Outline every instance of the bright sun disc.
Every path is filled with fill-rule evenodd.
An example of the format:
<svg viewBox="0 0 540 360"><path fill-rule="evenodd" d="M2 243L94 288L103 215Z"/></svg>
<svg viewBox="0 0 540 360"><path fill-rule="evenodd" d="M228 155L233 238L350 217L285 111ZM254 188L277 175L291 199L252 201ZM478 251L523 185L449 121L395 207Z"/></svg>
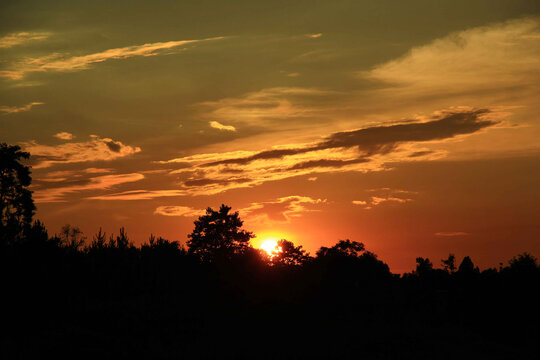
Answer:
<svg viewBox="0 0 540 360"><path fill-rule="evenodd" d="M264 250L270 255L279 251L277 241L272 239L268 239L266 240L265 240L261 243L260 248Z"/></svg>

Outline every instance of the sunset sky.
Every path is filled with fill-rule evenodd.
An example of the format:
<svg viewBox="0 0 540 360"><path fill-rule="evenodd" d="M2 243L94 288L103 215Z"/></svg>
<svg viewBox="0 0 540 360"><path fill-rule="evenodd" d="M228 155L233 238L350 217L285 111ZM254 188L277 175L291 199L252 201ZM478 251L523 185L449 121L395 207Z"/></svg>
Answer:
<svg viewBox="0 0 540 360"><path fill-rule="evenodd" d="M101 227L110 234L123 225L136 245L146 241L151 233L182 242L206 207L216 208L223 203L240 212L246 229L257 233L256 246L265 238L287 238L311 252L345 238L363 242L396 272L412 271L417 256L429 257L436 266L451 252L460 258L468 254L479 267L494 266L525 250L540 257L540 2L536 0L292 1L41 1L3 0L0 6L0 141L18 145L32 154L33 189L39 218L53 234L67 223L80 227L89 238Z"/></svg>

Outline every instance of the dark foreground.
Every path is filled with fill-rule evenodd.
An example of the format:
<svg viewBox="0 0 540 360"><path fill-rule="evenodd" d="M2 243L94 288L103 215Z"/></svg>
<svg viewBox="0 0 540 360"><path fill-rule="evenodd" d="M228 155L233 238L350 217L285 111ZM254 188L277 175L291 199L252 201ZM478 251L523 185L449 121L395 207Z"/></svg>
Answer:
<svg viewBox="0 0 540 360"><path fill-rule="evenodd" d="M138 248L119 238L106 242L95 241L84 249L34 229L34 233L25 240L2 248L1 265L3 309L2 326L5 331L0 343L1 359L73 358L78 359L165 358L318 358L416 359L540 359L538 293L540 270L534 259L526 255L515 258L508 266L480 271L466 260L458 268L434 269L427 259L419 259L416 270L403 276L392 275L385 264L367 251L349 251L346 243L318 252L316 258L304 258L298 263L285 261L270 263L254 250L230 257L205 261L185 251L175 243L160 239Z"/></svg>

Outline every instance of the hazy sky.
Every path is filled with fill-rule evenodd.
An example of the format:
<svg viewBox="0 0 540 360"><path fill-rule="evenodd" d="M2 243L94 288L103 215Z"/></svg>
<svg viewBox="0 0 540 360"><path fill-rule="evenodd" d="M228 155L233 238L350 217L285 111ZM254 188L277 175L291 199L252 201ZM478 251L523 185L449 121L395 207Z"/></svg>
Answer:
<svg viewBox="0 0 540 360"><path fill-rule="evenodd" d="M540 3L536 0L366 1L3 1L0 6L0 141L18 144L31 153L37 215L53 233L66 223L78 226L90 237L102 226L110 234L123 225L136 244L147 240L150 233L183 242L203 209L225 203L239 211L247 229L258 234L255 245L265 237L288 238L312 252L346 238L363 242L396 272L412 270L417 256L429 257L436 264L451 251L459 257L469 254L480 267L495 266L524 250L540 256L540 41Z"/></svg>

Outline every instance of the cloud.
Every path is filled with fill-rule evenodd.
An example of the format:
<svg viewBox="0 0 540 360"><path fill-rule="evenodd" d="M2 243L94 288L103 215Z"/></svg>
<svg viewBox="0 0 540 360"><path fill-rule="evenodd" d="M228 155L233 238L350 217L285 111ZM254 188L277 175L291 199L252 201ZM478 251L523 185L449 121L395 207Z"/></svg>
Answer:
<svg viewBox="0 0 540 360"><path fill-rule="evenodd" d="M216 184L219 185L225 185L231 183L245 183L250 181L250 179L244 178L233 178L216 180L214 179L210 179L200 178L202 179L189 180L185 181L184 184L185 185L189 187L193 186L197 187L201 186L212 185Z"/></svg>
<svg viewBox="0 0 540 360"><path fill-rule="evenodd" d="M229 159L246 157L256 153L255 151L247 151L241 150L239 151L226 152L218 153L205 153L179 158L172 159L164 161L158 161L157 163L163 164L176 163L183 163L187 164L194 163L201 163L212 162L222 160L225 158Z"/></svg>
<svg viewBox="0 0 540 360"><path fill-rule="evenodd" d="M254 221L268 220L278 222L288 222L293 218L302 216L303 213L310 211L315 211L312 207L326 202L326 199L314 199L310 197L293 195L295 196L286 196L273 201L252 203L251 206L239 210L240 213L246 215L250 221Z"/></svg>
<svg viewBox="0 0 540 360"><path fill-rule="evenodd" d="M326 62L330 62L335 60L341 56L340 54L333 49L317 49L319 50L314 50L306 52L294 57L288 61L292 63L304 64L308 64Z"/></svg>
<svg viewBox="0 0 540 360"><path fill-rule="evenodd" d="M167 216L176 216L195 217L200 216L205 214L205 210L194 209L189 207L183 206L158 206L154 212L156 214Z"/></svg>
<svg viewBox="0 0 540 360"><path fill-rule="evenodd" d="M266 160L280 158L287 156L295 155L311 151L309 147L302 148L278 149L267 150L255 153L246 157L221 158L213 162L201 165L204 166L210 166L226 164L247 164L259 160Z"/></svg>
<svg viewBox="0 0 540 360"><path fill-rule="evenodd" d="M377 189L369 189L368 192L371 195L365 200L353 200L351 204L363 206L365 210L369 210L376 206L389 202L390 203L401 204L414 201L413 196L418 193L410 191L405 190L386 188L381 188Z"/></svg>
<svg viewBox="0 0 540 360"><path fill-rule="evenodd" d="M461 236L465 236L469 235L469 233L463 232L438 232L434 234L436 235L434 236L450 237Z"/></svg>
<svg viewBox="0 0 540 360"><path fill-rule="evenodd" d="M141 45L131 46L109 49L104 51L86 55L70 57L57 53L38 58L30 58L17 63L9 70L0 71L0 77L7 77L15 80L23 78L26 73L35 72L55 71L62 72L87 70L90 65L114 59L124 59L139 56L151 56L160 54L165 50L169 50L189 44L222 39L224 37L216 37L199 40L186 40L150 43Z"/></svg>
<svg viewBox="0 0 540 360"><path fill-rule="evenodd" d="M53 171L49 171L43 176L35 177L33 181L33 185L38 184L39 188L41 188L44 186L39 186L39 184L46 184L50 183L63 182L69 179L76 179L80 180L85 176L89 174L100 174L109 173L113 171L112 169L108 168L87 168L80 170L69 170Z"/></svg>
<svg viewBox="0 0 540 360"><path fill-rule="evenodd" d="M0 106L0 112L4 112L6 114L10 114L15 113L28 111L33 107L35 106L45 104L42 102L31 102L31 103L18 107Z"/></svg>
<svg viewBox="0 0 540 360"><path fill-rule="evenodd" d="M221 121L249 124L247 125L262 124L274 120L281 120L295 118L303 118L317 115L321 109L317 107L316 99L333 94L333 92L311 88L289 87L275 87L245 94L239 97L231 98L226 98L216 101L209 101L198 104L211 110L204 115Z"/></svg>
<svg viewBox="0 0 540 360"><path fill-rule="evenodd" d="M209 123L211 127L220 130L231 131L235 132L236 130L236 128L234 126L224 125L216 121L210 121Z"/></svg>
<svg viewBox="0 0 540 360"><path fill-rule="evenodd" d="M439 140L450 138L455 136L474 133L484 128L495 125L497 122L487 119L483 119L482 116L491 112L487 109L477 109L479 110L456 111L457 112L448 111L444 112L430 121L424 122L399 124L387 126L376 126L357 130L341 132L330 135L326 140L316 146L316 148L320 149L344 147L356 147L368 156L378 153L383 154L390 152L400 143L409 142L417 142Z"/></svg>
<svg viewBox="0 0 540 360"><path fill-rule="evenodd" d="M33 141L21 143L23 149L31 153L31 160L35 162L34 168L39 168L48 167L54 164L61 163L75 163L93 161L108 161L138 153L142 150L138 147L133 147L108 138L101 138L94 135L89 142L77 142L67 143L56 146L41 145Z"/></svg>
<svg viewBox="0 0 540 360"><path fill-rule="evenodd" d="M185 196L189 194L186 191L173 189L169 190L144 190L136 190L121 192L119 193L102 195L98 196L88 197L88 199L101 200L148 200L161 197L170 197Z"/></svg>
<svg viewBox="0 0 540 360"><path fill-rule="evenodd" d="M315 168L330 168L343 167L347 165L362 163L370 161L364 158L358 158L360 159L340 160L332 160L328 159L312 160L298 163L288 168L288 170L306 169Z"/></svg>
<svg viewBox="0 0 540 360"><path fill-rule="evenodd" d="M422 157L428 155L434 154L435 152L431 150L423 150L421 151L416 151L410 154L409 157L413 158L416 157Z"/></svg>
<svg viewBox="0 0 540 360"><path fill-rule="evenodd" d="M74 138L73 134L66 132L61 132L54 135L54 137L55 137L62 140L72 140Z"/></svg>
<svg viewBox="0 0 540 360"><path fill-rule="evenodd" d="M407 142L417 142L447 139L459 135L471 134L489 126L494 126L496 122L482 117L490 112L488 109L471 110L461 111L450 111L442 112L427 122L410 122L387 126L376 126L349 131L334 133L317 143L309 146L285 149L279 149L262 151L246 157L241 157L216 161L209 165L230 164L244 164L258 160L267 159L282 158L286 156L323 150L341 148L357 148L365 156L371 156L377 154L384 154L394 151L399 144Z"/></svg>
<svg viewBox="0 0 540 360"><path fill-rule="evenodd" d="M322 37L324 35L321 33L316 33L314 34L307 34L306 36L309 38L313 38L313 39Z"/></svg>
<svg viewBox="0 0 540 360"><path fill-rule="evenodd" d="M51 34L47 32L20 32L18 33L14 33L4 36L0 38L0 48L8 48L25 43L30 41L41 40L48 38Z"/></svg>
<svg viewBox="0 0 540 360"><path fill-rule="evenodd" d="M183 163L184 167L170 173L179 175L180 188L192 195L209 195L232 189L256 186L269 181L274 181L301 175L314 175L318 173L354 171L363 172L384 170L388 163L409 161L432 160L440 157L444 153L438 152L434 153L424 147L419 150L417 144L429 142L433 144L459 136L472 134L496 124L491 118L491 112L486 109L463 109L437 112L426 121L409 121L399 124L376 126L330 134L317 142L284 146L257 152L247 151L201 154L188 157L173 159L169 161ZM398 201L385 199L385 201Z"/></svg>
<svg viewBox="0 0 540 360"><path fill-rule="evenodd" d="M391 202L404 203L409 202L414 200L410 199L389 196L383 197L372 196L374 197L371 197L371 205L376 206L384 202Z"/></svg>
<svg viewBox="0 0 540 360"><path fill-rule="evenodd" d="M138 181L143 179L144 175L137 173L129 173L127 174L106 175L94 177L87 179L72 179L68 181L64 180L57 186L53 185L52 187L47 188L41 183L37 183L41 185L38 189L34 191L34 199L38 202L42 203L47 202L58 202L65 201L64 196L70 193L92 190L104 190L125 183Z"/></svg>
<svg viewBox="0 0 540 360"><path fill-rule="evenodd" d="M424 147L419 149L416 145L428 142L435 144L458 136L472 134L496 124L491 118L491 112L486 109L472 109L462 108L457 110L437 112L426 120L411 120L396 124L375 126L329 134L317 142L302 144L288 145L261 151L249 151L243 150L221 153L205 153L159 162L163 163L180 163L183 167L169 172L177 176L177 189L149 190L144 189L92 197L92 199L109 200L143 200L164 197L211 195L234 189L253 187L267 182L305 175L313 177L320 173L353 171L358 172L380 171L388 168L386 164L406 161L433 160L433 153ZM369 207L376 206L386 202L402 203L412 201L410 197L396 191L386 192L382 194L373 193L369 199L356 201L367 201ZM125 146L110 139L102 139L95 137L92 141L98 141L105 150L112 156L116 155L116 148Z"/></svg>
<svg viewBox="0 0 540 360"><path fill-rule="evenodd" d="M431 96L468 93L469 98L472 93L489 94L489 90L500 91L511 88L537 87L540 73L540 19L534 17L474 28L454 33L425 45L412 48L409 52L400 58L377 66L370 71L357 73L359 77L382 82L388 85L381 92L408 97Z"/></svg>

